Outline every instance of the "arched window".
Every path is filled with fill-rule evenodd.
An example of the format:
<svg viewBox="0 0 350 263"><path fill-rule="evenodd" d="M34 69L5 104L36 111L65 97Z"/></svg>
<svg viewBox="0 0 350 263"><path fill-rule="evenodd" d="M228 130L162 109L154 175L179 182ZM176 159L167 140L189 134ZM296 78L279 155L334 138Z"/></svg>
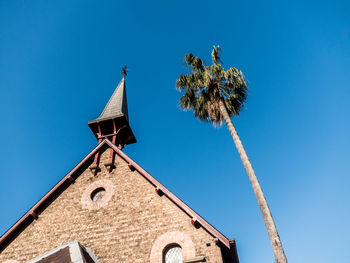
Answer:
<svg viewBox="0 0 350 263"><path fill-rule="evenodd" d="M182 255L182 251L181 247L177 244L173 244L168 246L164 249L163 256L163 263L182 263L183 261Z"/></svg>

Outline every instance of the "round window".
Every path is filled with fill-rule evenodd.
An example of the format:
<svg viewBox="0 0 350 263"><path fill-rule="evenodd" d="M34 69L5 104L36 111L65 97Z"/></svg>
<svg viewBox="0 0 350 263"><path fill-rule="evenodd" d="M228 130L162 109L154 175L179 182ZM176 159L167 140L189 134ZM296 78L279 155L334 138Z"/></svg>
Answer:
<svg viewBox="0 0 350 263"><path fill-rule="evenodd" d="M105 188L101 187L100 187L96 189L91 193L90 197L92 201L97 202L101 200L104 196L106 191Z"/></svg>
<svg viewBox="0 0 350 263"><path fill-rule="evenodd" d="M114 185L110 180L104 179L102 180L96 181L88 186L83 193L81 198L81 202L82 206L84 209L95 210L100 208L106 206L111 199L114 194Z"/></svg>

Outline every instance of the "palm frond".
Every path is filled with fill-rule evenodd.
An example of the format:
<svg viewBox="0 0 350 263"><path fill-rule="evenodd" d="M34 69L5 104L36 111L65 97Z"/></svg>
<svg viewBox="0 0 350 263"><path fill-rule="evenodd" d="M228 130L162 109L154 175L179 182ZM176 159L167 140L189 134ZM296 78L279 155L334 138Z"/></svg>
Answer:
<svg viewBox="0 0 350 263"><path fill-rule="evenodd" d="M223 80L224 80L225 76L225 71L223 67L219 64L213 64L208 67L208 71L209 71L212 77L212 79L214 79L219 82Z"/></svg>
<svg viewBox="0 0 350 263"><path fill-rule="evenodd" d="M213 64L208 66L199 58L191 54L187 54L184 59L186 63L189 67L192 73L180 75L176 82L176 88L180 91L185 91L184 95L179 99L179 106L185 110L192 110L196 118L203 121L212 122L216 126L220 126L223 121L223 117L219 107L220 101L223 101L229 115L238 115L242 109L245 101L248 95L248 87L243 74L241 70L233 67L225 70L219 62L221 62L220 56L221 50L220 46L214 46L212 53Z"/></svg>
<svg viewBox="0 0 350 263"><path fill-rule="evenodd" d="M188 85L188 79L187 74L183 74L179 76L176 81L176 88L179 92L180 91L186 90L186 89Z"/></svg>
<svg viewBox="0 0 350 263"><path fill-rule="evenodd" d="M217 63L222 62L220 58L221 48L218 44L217 46L213 46L213 49L211 54L212 60L214 64L219 64Z"/></svg>
<svg viewBox="0 0 350 263"><path fill-rule="evenodd" d="M184 110L190 110L194 108L195 108L198 98L198 97L194 90L192 89L188 89L184 95L180 98L179 102L179 106Z"/></svg>
<svg viewBox="0 0 350 263"><path fill-rule="evenodd" d="M205 91L202 91L199 96L198 101L197 99L196 104L194 109L194 113L195 117L203 121L210 121L207 105L208 95Z"/></svg>
<svg viewBox="0 0 350 263"><path fill-rule="evenodd" d="M192 69L197 72L202 72L204 69L204 65L203 61L199 58L194 56L193 54L189 53L190 54L186 54L184 58L185 64L186 64Z"/></svg>

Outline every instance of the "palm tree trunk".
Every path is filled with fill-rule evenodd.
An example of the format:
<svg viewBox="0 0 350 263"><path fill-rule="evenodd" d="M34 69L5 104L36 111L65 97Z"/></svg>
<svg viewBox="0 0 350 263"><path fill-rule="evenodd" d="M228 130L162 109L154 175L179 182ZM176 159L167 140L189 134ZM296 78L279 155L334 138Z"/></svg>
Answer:
<svg viewBox="0 0 350 263"><path fill-rule="evenodd" d="M261 211L270 240L272 247L276 263L287 263L287 261L282 245L281 241L269 208L264 195L249 159L233 124L225 106L223 101L221 99L219 103L220 107L220 110L223 116L238 151L243 164L252 186Z"/></svg>

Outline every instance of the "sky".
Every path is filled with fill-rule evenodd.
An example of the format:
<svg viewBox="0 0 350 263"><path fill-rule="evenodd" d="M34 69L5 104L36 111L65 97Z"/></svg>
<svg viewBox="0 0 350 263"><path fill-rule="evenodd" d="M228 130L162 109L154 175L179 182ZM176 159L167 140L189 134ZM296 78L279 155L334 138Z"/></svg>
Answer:
<svg viewBox="0 0 350 263"><path fill-rule="evenodd" d="M350 239L350 197L349 193L350 143L349 101L350 89L350 5L348 1L251 1L222 0L210 1L15 1L0 1L0 55L1 127L2 149L0 153L0 236L11 226L86 155L98 144L86 123L98 117L121 78L121 68L127 63L129 71L126 81L130 123L138 142L125 148L128 155L206 219L227 237L236 239L240 261L250 263L273 263L273 256L267 233L252 189L232 140L226 127L214 128L211 124L198 121L191 112L182 112L176 104L181 94L175 88L176 77L187 72L183 62L184 55L190 52L210 63L210 55L213 45L221 45L224 68L236 67L242 70L248 81L249 95L241 115L233 118L233 122L244 145L266 197L274 218L289 262L347 262Z"/></svg>

